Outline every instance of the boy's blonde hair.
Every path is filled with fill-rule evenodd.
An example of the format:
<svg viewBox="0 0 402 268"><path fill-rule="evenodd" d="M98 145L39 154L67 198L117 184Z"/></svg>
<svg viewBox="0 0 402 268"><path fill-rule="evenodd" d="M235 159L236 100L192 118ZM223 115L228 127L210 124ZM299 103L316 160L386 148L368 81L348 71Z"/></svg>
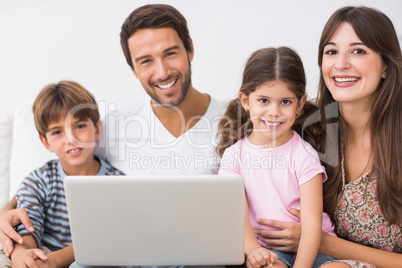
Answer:
<svg viewBox="0 0 402 268"><path fill-rule="evenodd" d="M33 110L35 126L41 136L46 137L46 134L49 124L59 121L64 115L66 118L69 113L75 118L82 120L91 119L95 125L100 117L96 100L92 94L78 83L70 81L61 81L56 84L49 84L40 92L35 101L32 108Z"/></svg>

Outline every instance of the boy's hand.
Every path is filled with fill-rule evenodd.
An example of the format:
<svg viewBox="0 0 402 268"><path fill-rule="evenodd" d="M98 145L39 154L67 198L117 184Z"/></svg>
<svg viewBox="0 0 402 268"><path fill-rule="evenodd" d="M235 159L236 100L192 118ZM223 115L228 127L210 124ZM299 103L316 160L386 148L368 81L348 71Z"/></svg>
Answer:
<svg viewBox="0 0 402 268"><path fill-rule="evenodd" d="M278 258L277 254L274 253L265 248L261 247L252 251L247 257L246 264L247 268L259 268L265 266L272 266L273 264Z"/></svg>
<svg viewBox="0 0 402 268"><path fill-rule="evenodd" d="M57 264L56 264L55 260L54 260L49 257L50 258L46 261L38 260L35 261L38 268L57 268Z"/></svg>
<svg viewBox="0 0 402 268"><path fill-rule="evenodd" d="M21 236L12 228L16 226L20 223L24 223L23 224L30 233L34 232L34 229L26 211L22 208L18 209L4 210L0 212L0 243L2 248L9 258L14 250L13 243L11 239L15 240L17 243L22 244L23 240Z"/></svg>
<svg viewBox="0 0 402 268"><path fill-rule="evenodd" d="M12 254L11 259L13 264L12 268L17 267L17 268L22 267L31 267L35 268L39 267L36 261L37 260L46 261L48 258L46 254L41 250L37 248L31 249L20 248Z"/></svg>

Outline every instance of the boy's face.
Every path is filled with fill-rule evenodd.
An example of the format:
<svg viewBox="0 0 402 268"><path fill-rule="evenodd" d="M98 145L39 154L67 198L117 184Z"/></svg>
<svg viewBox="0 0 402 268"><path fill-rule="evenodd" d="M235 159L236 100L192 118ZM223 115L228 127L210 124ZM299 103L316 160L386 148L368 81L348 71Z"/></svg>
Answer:
<svg viewBox="0 0 402 268"><path fill-rule="evenodd" d="M101 119L94 125L91 119L81 120L76 118L62 117L59 121L48 124L48 129L46 133L46 137L40 136L41 141L48 150L55 153L60 161L64 171L69 175L88 175L84 173L94 166L94 163L93 151L95 146L95 142L99 140L102 129Z"/></svg>

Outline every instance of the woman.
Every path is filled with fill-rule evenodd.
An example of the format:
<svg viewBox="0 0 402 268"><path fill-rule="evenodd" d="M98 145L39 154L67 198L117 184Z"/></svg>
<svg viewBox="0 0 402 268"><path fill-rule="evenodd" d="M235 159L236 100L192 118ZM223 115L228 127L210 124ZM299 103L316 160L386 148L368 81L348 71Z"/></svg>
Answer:
<svg viewBox="0 0 402 268"><path fill-rule="evenodd" d="M326 132L320 138L318 134L312 143L318 151L325 153L325 159L321 159L327 171L328 180L324 185L324 208L334 221L339 238L324 233L319 252L346 261L326 264L322 267L402 267L402 111L402 57L399 42L392 23L387 16L376 10L365 7L344 7L335 12L328 21L323 31L319 46L319 64L321 71L319 90L319 107ZM271 245L273 249L295 251L300 235L300 228L298 224L281 222L265 219L264 224L283 229L279 231L259 231L265 242ZM337 124L333 124L335 114L339 114ZM298 215L294 209L291 213Z"/></svg>

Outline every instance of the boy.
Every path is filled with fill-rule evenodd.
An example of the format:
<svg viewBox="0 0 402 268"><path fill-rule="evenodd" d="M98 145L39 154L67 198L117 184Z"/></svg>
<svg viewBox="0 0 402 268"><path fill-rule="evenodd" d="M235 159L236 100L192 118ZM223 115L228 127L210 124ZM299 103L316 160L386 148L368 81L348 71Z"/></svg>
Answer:
<svg viewBox="0 0 402 268"><path fill-rule="evenodd" d="M68 175L125 175L120 171L114 168L102 160L94 156L93 151L102 131L102 124L96 102L92 94L76 82L62 81L57 84L48 85L40 92L33 105L34 121L41 141L46 148L57 155L58 159L49 161L42 167L34 170L23 180L16 196L19 207L25 208L35 228L35 233L29 233L21 223L16 230L24 238L24 245L16 244L10 261L2 251L0 258L0 267L10 267L14 265L18 267L30 267L37 261L52 267L68 267L74 260L71 237L63 184L63 178Z"/></svg>

